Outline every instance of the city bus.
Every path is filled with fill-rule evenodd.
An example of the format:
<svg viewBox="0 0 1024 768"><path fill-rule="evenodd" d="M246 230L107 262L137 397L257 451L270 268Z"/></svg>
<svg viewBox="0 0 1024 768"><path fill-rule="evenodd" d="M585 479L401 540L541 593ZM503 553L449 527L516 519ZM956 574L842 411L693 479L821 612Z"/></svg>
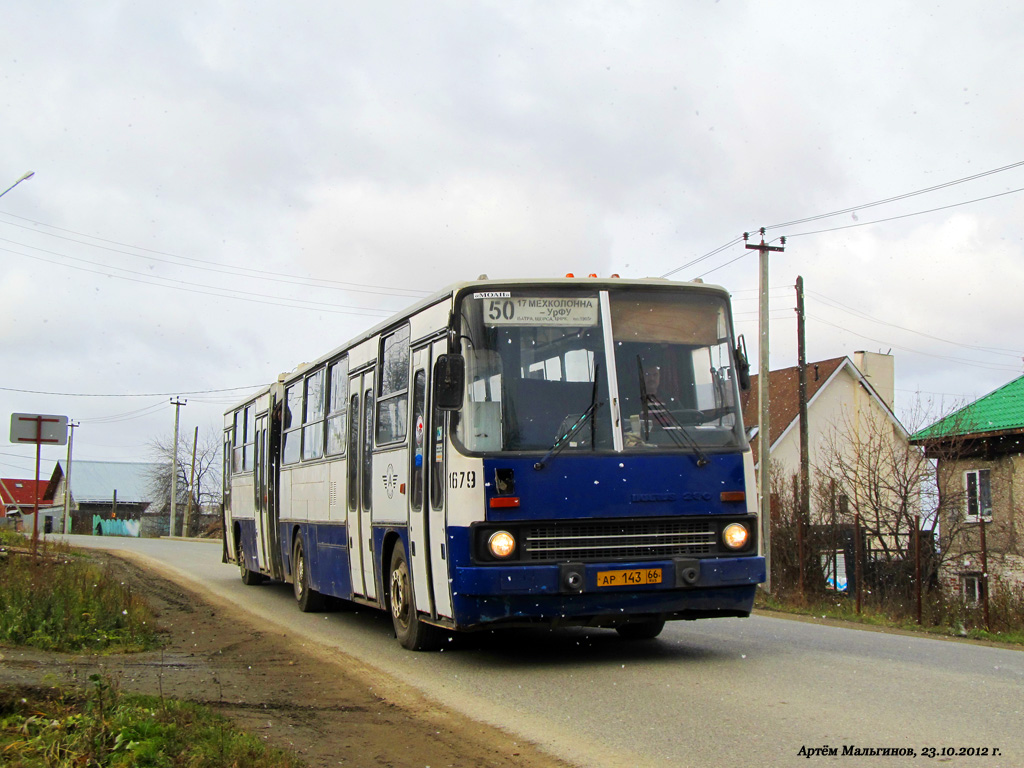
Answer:
<svg viewBox="0 0 1024 768"><path fill-rule="evenodd" d="M320 611L331 598L389 611L398 641L411 651L435 648L453 632L528 625L605 627L633 640L655 638L668 620L748 616L766 568L759 546L754 468L739 408L739 390L750 386L745 346L734 337L728 292L701 282L586 277L492 280L482 278L447 287L310 363L304 363L226 413L224 436L224 559L237 564L245 585L272 579L292 584L301 611Z"/></svg>

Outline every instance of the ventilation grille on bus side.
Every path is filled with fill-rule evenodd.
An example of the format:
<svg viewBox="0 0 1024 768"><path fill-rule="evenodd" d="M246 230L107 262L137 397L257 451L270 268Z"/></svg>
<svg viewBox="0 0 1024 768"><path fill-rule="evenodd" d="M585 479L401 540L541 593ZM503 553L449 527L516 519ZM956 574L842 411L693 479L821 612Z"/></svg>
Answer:
<svg viewBox="0 0 1024 768"><path fill-rule="evenodd" d="M523 532L523 560L529 562L576 560L663 559L678 556L708 555L716 552L717 528L714 520L667 520L662 519L624 522L550 523L526 527Z"/></svg>

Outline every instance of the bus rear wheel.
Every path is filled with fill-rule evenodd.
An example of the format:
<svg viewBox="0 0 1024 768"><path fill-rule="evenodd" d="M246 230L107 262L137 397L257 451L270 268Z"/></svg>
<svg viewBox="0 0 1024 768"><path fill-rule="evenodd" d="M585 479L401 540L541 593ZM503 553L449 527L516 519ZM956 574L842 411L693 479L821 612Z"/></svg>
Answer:
<svg viewBox="0 0 1024 768"><path fill-rule="evenodd" d="M662 631L665 625L665 620L652 620L648 621L643 621L633 622L618 626L616 630L622 639L629 640L648 640L657 637Z"/></svg>
<svg viewBox="0 0 1024 768"><path fill-rule="evenodd" d="M262 574L251 570L247 567L245 555L244 546L239 542L237 554L237 562L239 567L242 583L248 586L259 585L266 579Z"/></svg>
<svg viewBox="0 0 1024 768"><path fill-rule="evenodd" d="M415 651L437 650L440 646L445 633L439 628L421 621L416 608L407 561L403 545L398 542L392 553L390 570L388 599L396 637L404 648Z"/></svg>
<svg viewBox="0 0 1024 768"><path fill-rule="evenodd" d="M322 610L325 603L324 596L319 592L311 588L310 584L307 560L305 556L303 542L301 536L296 539L293 550L293 591L300 610L304 612L316 612Z"/></svg>

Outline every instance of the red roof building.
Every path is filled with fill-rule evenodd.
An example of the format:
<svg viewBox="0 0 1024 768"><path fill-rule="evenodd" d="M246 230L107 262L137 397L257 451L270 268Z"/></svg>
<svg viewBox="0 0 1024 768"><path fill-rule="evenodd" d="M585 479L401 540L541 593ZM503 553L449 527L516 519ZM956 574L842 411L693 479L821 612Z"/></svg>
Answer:
<svg viewBox="0 0 1024 768"><path fill-rule="evenodd" d="M24 514L32 514L38 495L38 503L40 507L52 505L53 497L46 498L48 481L38 481L26 479L0 478L0 517L15 511Z"/></svg>

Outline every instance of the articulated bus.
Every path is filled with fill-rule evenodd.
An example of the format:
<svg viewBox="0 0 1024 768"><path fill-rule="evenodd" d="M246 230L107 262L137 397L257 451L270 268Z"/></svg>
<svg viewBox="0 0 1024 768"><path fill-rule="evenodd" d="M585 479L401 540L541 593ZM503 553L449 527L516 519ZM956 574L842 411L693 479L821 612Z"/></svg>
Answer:
<svg viewBox="0 0 1024 768"><path fill-rule="evenodd" d="M225 559L237 564L246 585L270 579L291 583L301 611L320 610L328 596L389 611L399 643L412 650L436 648L451 632L524 625L608 627L628 639L654 638L668 620L748 616L766 568L759 549L753 464L739 409L739 388L749 383L745 350L734 338L727 291L704 283L593 278L488 280L484 277L444 289L312 363L303 364L225 414Z"/></svg>

